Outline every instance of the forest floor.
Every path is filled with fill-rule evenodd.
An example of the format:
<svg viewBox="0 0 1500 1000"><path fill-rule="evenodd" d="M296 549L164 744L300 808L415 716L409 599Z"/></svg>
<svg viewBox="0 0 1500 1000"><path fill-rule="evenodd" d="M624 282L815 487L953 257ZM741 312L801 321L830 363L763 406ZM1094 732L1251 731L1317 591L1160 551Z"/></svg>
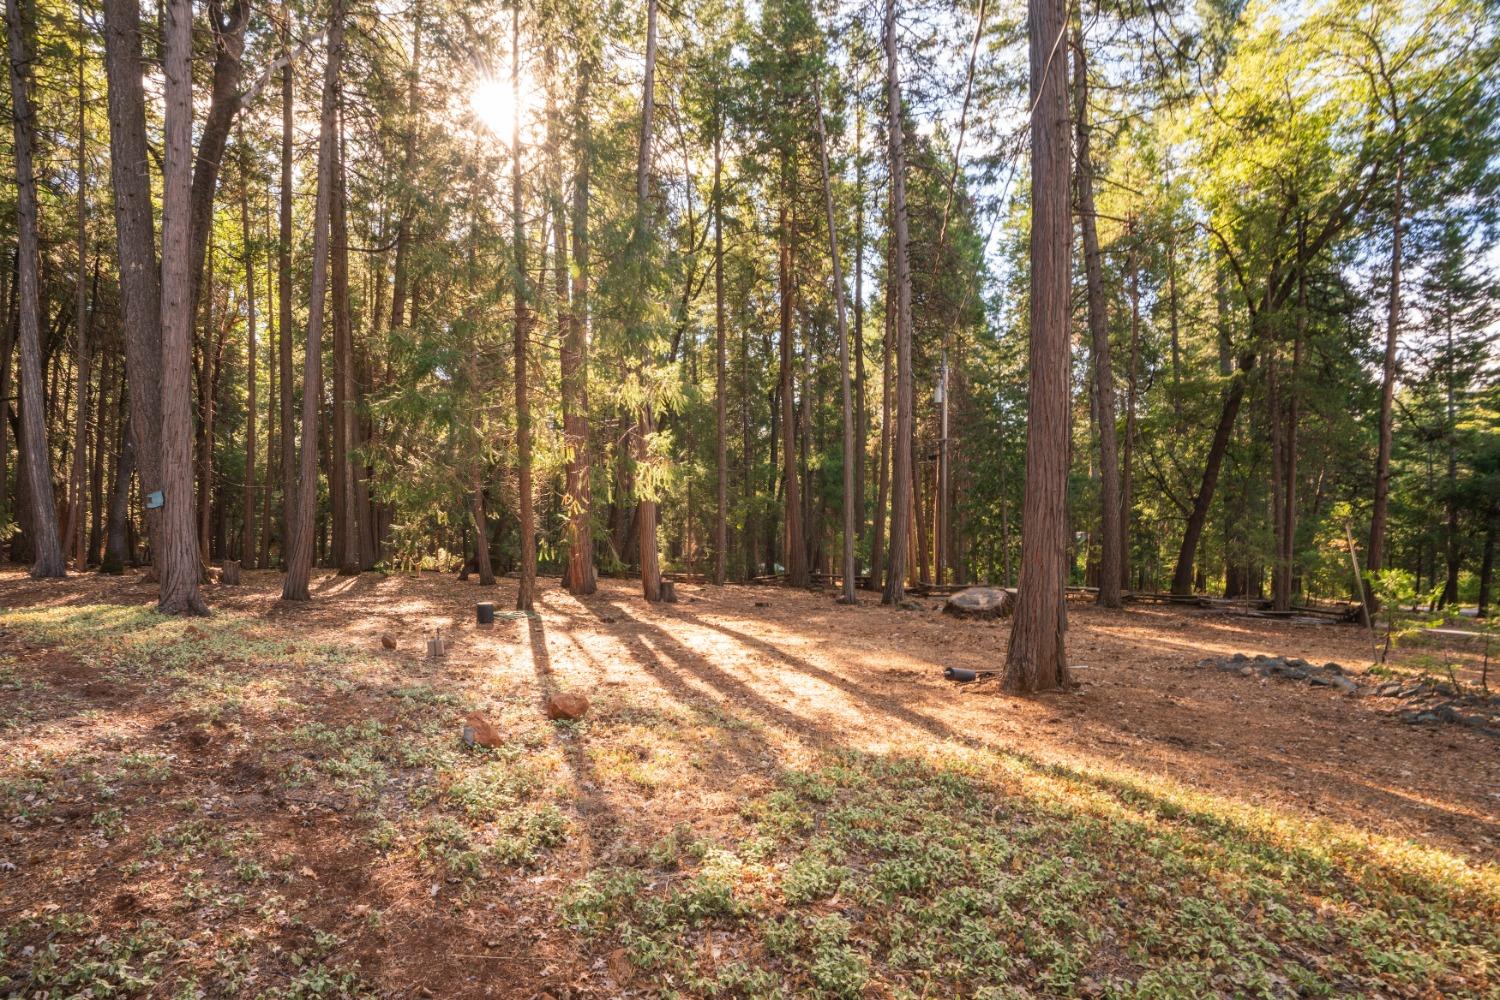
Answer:
<svg viewBox="0 0 1500 1000"><path fill-rule="evenodd" d="M1024 698L942 680L943 666L1001 667L1009 625L953 620L935 610L836 605L831 595L760 587L679 586L680 604L647 606L629 581L602 581L598 595L579 600L543 579L535 615L473 625L475 600L511 607L515 580L485 590L449 577L316 577L311 604L283 606L276 573L249 573L242 587L210 587L211 619L163 619L140 576L35 583L14 567L0 572L0 996L842 997L1243 996L1495 997L1500 994L1500 737L1467 725L1404 725L1388 699L1218 669L1200 660L1240 653L1339 661L1355 675L1370 663L1371 638L1358 627L1293 625L1151 607L1070 609L1069 655L1080 684L1071 692ZM1480 652L1400 651L1396 673L1457 661L1460 680L1477 680ZM560 689L585 692L593 706L581 722L548 722L539 704ZM465 748L460 728L477 709L502 731L499 749ZM425 638L438 627L454 642L445 660L425 659Z"/></svg>

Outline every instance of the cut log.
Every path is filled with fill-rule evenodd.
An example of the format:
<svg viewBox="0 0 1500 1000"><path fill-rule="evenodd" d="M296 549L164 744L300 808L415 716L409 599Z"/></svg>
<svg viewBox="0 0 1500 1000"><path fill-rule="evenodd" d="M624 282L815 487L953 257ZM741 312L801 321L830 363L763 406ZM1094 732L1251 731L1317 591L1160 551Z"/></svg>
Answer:
<svg viewBox="0 0 1500 1000"><path fill-rule="evenodd" d="M1014 608L1015 590L985 587L970 587L950 596L945 603L943 609L946 614L964 618L991 619L1009 617Z"/></svg>

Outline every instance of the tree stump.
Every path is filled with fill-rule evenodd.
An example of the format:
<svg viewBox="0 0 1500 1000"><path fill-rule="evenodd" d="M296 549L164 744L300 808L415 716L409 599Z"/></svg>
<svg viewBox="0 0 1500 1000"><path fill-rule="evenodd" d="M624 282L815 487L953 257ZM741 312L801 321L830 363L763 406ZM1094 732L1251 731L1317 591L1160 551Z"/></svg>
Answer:
<svg viewBox="0 0 1500 1000"><path fill-rule="evenodd" d="M674 582L670 580L662 580L660 584L660 601L667 603L676 603L678 599L676 595Z"/></svg>
<svg viewBox="0 0 1500 1000"><path fill-rule="evenodd" d="M1009 617L1014 610L1015 592L1007 589L984 587L971 587L951 595L944 604L944 613L963 618L990 619Z"/></svg>
<svg viewBox="0 0 1500 1000"><path fill-rule="evenodd" d="M220 583L224 585L233 586L241 584L241 562L237 560L224 560L221 567Z"/></svg>

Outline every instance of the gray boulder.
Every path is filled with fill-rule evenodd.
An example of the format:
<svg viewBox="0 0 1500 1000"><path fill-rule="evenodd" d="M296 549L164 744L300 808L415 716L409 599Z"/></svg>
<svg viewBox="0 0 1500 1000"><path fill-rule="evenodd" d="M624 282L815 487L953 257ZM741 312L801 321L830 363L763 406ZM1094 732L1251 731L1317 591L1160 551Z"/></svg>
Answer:
<svg viewBox="0 0 1500 1000"><path fill-rule="evenodd" d="M991 619L1009 617L1014 610L1015 592L1007 589L984 587L970 587L949 596L943 607L944 613L964 618Z"/></svg>

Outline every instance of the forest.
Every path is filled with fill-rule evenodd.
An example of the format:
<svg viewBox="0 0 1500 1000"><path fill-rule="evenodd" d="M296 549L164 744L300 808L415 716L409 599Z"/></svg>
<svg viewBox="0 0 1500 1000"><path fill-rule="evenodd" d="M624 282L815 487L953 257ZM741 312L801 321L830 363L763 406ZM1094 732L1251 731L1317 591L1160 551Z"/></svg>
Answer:
<svg viewBox="0 0 1500 1000"><path fill-rule="evenodd" d="M879 0L495 0L6 0L8 74L0 151L0 684L0 816L0 991L23 995L408 996L1245 996L1481 996L1500 983L1499 699L1490 691L1500 470L1500 18L1487 0ZM223 918L211 961L184 946L193 914ZM128 856L145 889L102 871ZM1176 884L1182 909L1149 888L1151 878ZM1346 790L1340 772L1381 768Z"/></svg>

